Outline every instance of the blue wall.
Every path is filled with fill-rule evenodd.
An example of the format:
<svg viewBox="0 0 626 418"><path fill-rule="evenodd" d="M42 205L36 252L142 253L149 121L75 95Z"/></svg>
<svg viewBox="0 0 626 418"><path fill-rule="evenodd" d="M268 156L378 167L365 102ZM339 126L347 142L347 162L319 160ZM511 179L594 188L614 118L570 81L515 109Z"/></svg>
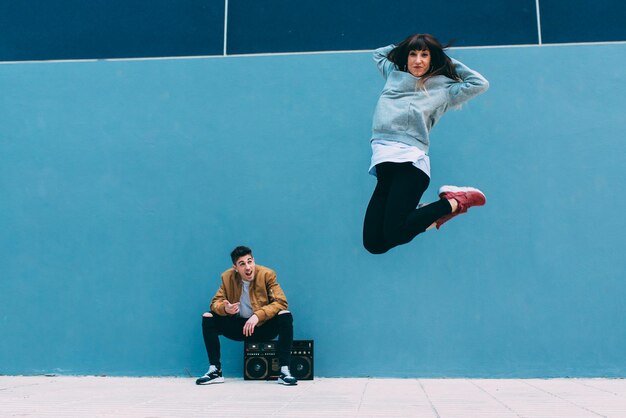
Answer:
<svg viewBox="0 0 626 418"><path fill-rule="evenodd" d="M362 219L375 180L367 175L371 116L383 82L367 53L211 58L202 59L0 65L0 349L0 374L26 374L197 375L206 369L199 319L218 285L219 273L229 266L228 252L241 242L254 248L257 262L276 269L295 316L296 338L316 340L316 374L327 376L626 376L626 287L623 251L624 207L626 89L623 82L626 44L605 45L452 50L451 54L484 73L492 88L460 111L448 113L432 133L432 184L425 197L432 201L440 184L479 185L488 195L488 204L381 256L370 255L360 246ZM228 342L223 345L226 375L241 376L241 344Z"/></svg>
<svg viewBox="0 0 626 418"><path fill-rule="evenodd" d="M414 32L435 33L444 43L454 39L456 46L515 45L626 40L626 2L619 0L511 0L504 1L458 0L419 2L412 0L362 0L357 2L350 0L104 0L36 0L22 1L0 0L0 61L168 57L287 52L366 50L397 41Z"/></svg>
<svg viewBox="0 0 626 418"><path fill-rule="evenodd" d="M556 0L539 0L543 43L583 42L622 41L626 39L626 26L623 22L626 18L626 3L620 0Z"/></svg>
<svg viewBox="0 0 626 418"><path fill-rule="evenodd" d="M36 0L22 1L0 0L0 61L118 58L166 56L215 55L223 53L224 1L206 0L90 0Z"/></svg>
<svg viewBox="0 0 626 418"><path fill-rule="evenodd" d="M457 45L495 45L532 44L538 42L536 0L508 0L504 2L488 2L481 0L455 0L424 2L405 0L393 3L393 8L388 1L374 0L356 2L343 0L273 0L269 2L253 0L237 0L229 3L228 54L247 53L370 49L391 43L391 39L399 42L413 32L434 33L444 42L454 38Z"/></svg>

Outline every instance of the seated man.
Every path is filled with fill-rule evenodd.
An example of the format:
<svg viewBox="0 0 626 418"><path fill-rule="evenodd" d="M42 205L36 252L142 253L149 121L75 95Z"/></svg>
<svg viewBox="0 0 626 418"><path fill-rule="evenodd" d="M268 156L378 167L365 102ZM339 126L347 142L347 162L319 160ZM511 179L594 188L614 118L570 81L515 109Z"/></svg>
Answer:
<svg viewBox="0 0 626 418"><path fill-rule="evenodd" d="M250 248L239 246L232 251L231 256L233 267L221 274L221 285L211 302L210 308L211 312L204 313L202 320L203 337L209 360L209 369L206 374L196 380L198 385L224 382L221 368L219 335L238 341L267 341L278 337L277 352L281 368L278 383L286 385L297 385L297 379L290 375L289 368L293 335L293 319L291 313L287 311L288 303L284 293L277 281L275 272L263 266L256 265Z"/></svg>

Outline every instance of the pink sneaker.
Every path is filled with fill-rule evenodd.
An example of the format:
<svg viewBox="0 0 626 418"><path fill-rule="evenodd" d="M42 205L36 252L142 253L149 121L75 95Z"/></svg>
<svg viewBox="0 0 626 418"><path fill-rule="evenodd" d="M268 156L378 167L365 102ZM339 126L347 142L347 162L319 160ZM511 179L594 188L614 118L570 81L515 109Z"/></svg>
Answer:
<svg viewBox="0 0 626 418"><path fill-rule="evenodd" d="M438 229L446 222L456 216L467 212L470 207L475 206L483 206L486 202L486 196L478 189L470 187L464 187L450 186L446 185L441 187L439 190L439 198L452 199L458 201L458 207L456 211L450 214L444 216L436 221L436 228Z"/></svg>

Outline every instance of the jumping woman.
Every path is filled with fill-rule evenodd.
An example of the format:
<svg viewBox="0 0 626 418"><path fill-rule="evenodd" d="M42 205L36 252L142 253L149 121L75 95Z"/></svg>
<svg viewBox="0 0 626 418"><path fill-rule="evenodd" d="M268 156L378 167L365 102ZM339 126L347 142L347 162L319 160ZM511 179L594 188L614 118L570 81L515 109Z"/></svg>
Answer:
<svg viewBox="0 0 626 418"><path fill-rule="evenodd" d="M448 220L467 211L470 207L484 205L487 199L480 190L469 187L444 186L439 189L440 200L424 206L418 205L423 194L430 182L429 133L433 126L449 108L456 107L487 90L489 85L483 76L446 55L444 48L436 38L428 34L414 34L398 44L377 49L374 53L374 59L386 82L377 104L373 120L371 174L377 177L377 183L365 214L363 237L364 246L370 253L381 254L396 246L410 242L416 235L434 227L438 229Z"/></svg>

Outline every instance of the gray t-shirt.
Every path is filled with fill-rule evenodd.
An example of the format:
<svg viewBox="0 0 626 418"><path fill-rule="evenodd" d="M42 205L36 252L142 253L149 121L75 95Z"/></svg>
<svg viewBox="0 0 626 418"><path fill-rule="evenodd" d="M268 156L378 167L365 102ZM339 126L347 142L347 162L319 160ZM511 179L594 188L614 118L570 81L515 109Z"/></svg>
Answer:
<svg viewBox="0 0 626 418"><path fill-rule="evenodd" d="M243 285L242 294L240 300L239 312L239 316L243 318L247 318L251 317L254 313L250 302L249 291L249 287L250 283L244 280Z"/></svg>

